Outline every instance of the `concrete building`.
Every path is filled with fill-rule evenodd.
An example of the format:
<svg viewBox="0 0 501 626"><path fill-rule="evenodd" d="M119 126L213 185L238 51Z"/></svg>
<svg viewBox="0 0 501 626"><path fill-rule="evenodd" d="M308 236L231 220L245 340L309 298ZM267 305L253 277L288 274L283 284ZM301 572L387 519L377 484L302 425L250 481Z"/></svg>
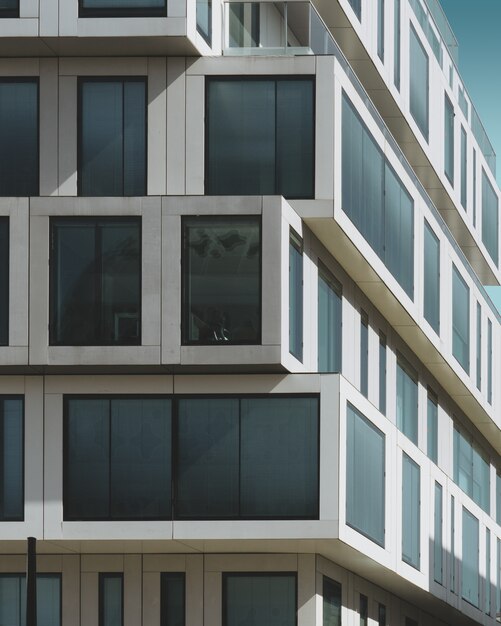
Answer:
<svg viewBox="0 0 501 626"><path fill-rule="evenodd" d="M0 0L0 625L23 625L26 537L38 538L38 626L489 626L501 621L501 319L482 286L501 283L499 192L495 179L495 155L456 67L457 44L437 0L327 0L243 3L221 0Z"/></svg>

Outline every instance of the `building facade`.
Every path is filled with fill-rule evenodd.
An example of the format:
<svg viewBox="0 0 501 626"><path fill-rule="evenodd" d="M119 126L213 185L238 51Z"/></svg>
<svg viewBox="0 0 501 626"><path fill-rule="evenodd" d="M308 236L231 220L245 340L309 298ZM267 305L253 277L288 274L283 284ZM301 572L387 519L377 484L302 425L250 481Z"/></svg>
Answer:
<svg viewBox="0 0 501 626"><path fill-rule="evenodd" d="M0 625L24 625L26 537L38 538L38 626L491 626L501 621L501 318L482 287L501 283L499 201L494 152L457 69L457 44L437 0L338 0L237 2L220 0L0 0Z"/></svg>

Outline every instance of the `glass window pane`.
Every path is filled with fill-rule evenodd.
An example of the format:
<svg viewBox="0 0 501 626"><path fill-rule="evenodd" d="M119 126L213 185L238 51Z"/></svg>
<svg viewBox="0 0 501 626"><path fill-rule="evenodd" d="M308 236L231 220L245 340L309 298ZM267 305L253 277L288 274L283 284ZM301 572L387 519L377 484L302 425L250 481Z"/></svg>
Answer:
<svg viewBox="0 0 501 626"><path fill-rule="evenodd" d="M0 624L8 626L25 626L26 620L26 583L24 574L0 574ZM57 574L38 574L36 582L37 594L37 626L61 626L61 576Z"/></svg>
<svg viewBox="0 0 501 626"><path fill-rule="evenodd" d="M467 206L467 137L465 129L461 126L461 183L460 198L462 207L466 210Z"/></svg>
<svg viewBox="0 0 501 626"><path fill-rule="evenodd" d="M99 574L100 587L99 602L99 626L123 626L123 574Z"/></svg>
<svg viewBox="0 0 501 626"><path fill-rule="evenodd" d="M476 339L476 384L478 389L481 390L482 376L482 311L481 306L479 302L477 302L477 317L476 322L477 326Z"/></svg>
<svg viewBox="0 0 501 626"><path fill-rule="evenodd" d="M385 0L378 0L377 26L377 51L378 55L382 62L384 62L384 42L385 30L384 26Z"/></svg>
<svg viewBox="0 0 501 626"><path fill-rule="evenodd" d="M348 403L347 408L347 457L346 480L346 523L351 526L384 547L385 514L385 435Z"/></svg>
<svg viewBox="0 0 501 626"><path fill-rule="evenodd" d="M490 531L487 527L486 532L486 563L485 594L485 613L489 615L491 611L491 536Z"/></svg>
<svg viewBox="0 0 501 626"><path fill-rule="evenodd" d="M146 195L146 157L145 112L146 84L145 80L99 80L85 79L80 82L80 146L78 180L80 196L107 196Z"/></svg>
<svg viewBox="0 0 501 626"><path fill-rule="evenodd" d="M323 626L341 626L342 594L342 589L341 584L323 575Z"/></svg>
<svg viewBox="0 0 501 626"><path fill-rule="evenodd" d="M239 512L239 399L206 398L196 399L179 399L179 409L177 453L176 517L194 517L208 519L212 518L237 517Z"/></svg>
<svg viewBox="0 0 501 626"><path fill-rule="evenodd" d="M452 297L452 341L453 355L468 374L469 372L469 327L470 323L469 300L469 288L459 273L455 266L453 266Z"/></svg>
<svg viewBox="0 0 501 626"><path fill-rule="evenodd" d="M400 91L400 65L401 31L401 11L400 0L394 0L394 78L394 84L398 91Z"/></svg>
<svg viewBox="0 0 501 626"><path fill-rule="evenodd" d="M487 399L489 404L492 404L493 398L493 329L491 320L488 320L487 349Z"/></svg>
<svg viewBox="0 0 501 626"><path fill-rule="evenodd" d="M184 289L183 316L184 323L183 334L185 343L218 344L235 343L261 343L261 228L259 219L250 217L242 218L227 218L192 218L184 220L183 255Z"/></svg>
<svg viewBox="0 0 501 626"><path fill-rule="evenodd" d="M462 597L475 606L479 607L479 585L480 581L479 570L479 521L463 507L462 524L463 522L462 535Z"/></svg>
<svg viewBox="0 0 501 626"><path fill-rule="evenodd" d="M4 217L0 217L0 345L8 345L9 339L8 335L9 323L9 218Z"/></svg>
<svg viewBox="0 0 501 626"><path fill-rule="evenodd" d="M361 8L362 0L348 0L352 8L359 20L361 20Z"/></svg>
<svg viewBox="0 0 501 626"><path fill-rule="evenodd" d="M64 486L64 519L106 519L110 516L109 500L110 478L110 427L109 422L110 400L102 399L81 399L71 398L67 400L65 427L65 444L66 454Z"/></svg>
<svg viewBox="0 0 501 626"><path fill-rule="evenodd" d="M0 624L5 624L11 626L24 626L21 615L22 609L22 589L24 586L24 581L22 575L0 575Z"/></svg>
<svg viewBox="0 0 501 626"><path fill-rule="evenodd" d="M410 72L410 110L411 114L427 142L428 141L429 125L429 96L428 92L429 84L429 59L413 27L411 25L409 34L410 38L410 67L412 67L412 72Z"/></svg>
<svg viewBox="0 0 501 626"><path fill-rule="evenodd" d="M24 516L24 420L23 399L19 397L0 397L0 520L22 520Z"/></svg>
<svg viewBox="0 0 501 626"><path fill-rule="evenodd" d="M212 40L212 0L197 0L196 4L196 8L197 30L209 45L210 47Z"/></svg>
<svg viewBox="0 0 501 626"><path fill-rule="evenodd" d="M382 604L378 603L378 626L385 626L387 625L386 616L386 606Z"/></svg>
<svg viewBox="0 0 501 626"><path fill-rule="evenodd" d="M289 255L289 347L290 353L302 362L303 356L303 245L302 240L292 229L290 232Z"/></svg>
<svg viewBox="0 0 501 626"><path fill-rule="evenodd" d="M454 185L454 108L452 103L446 94L444 100L444 172L451 184Z"/></svg>
<svg viewBox="0 0 501 626"><path fill-rule="evenodd" d="M0 79L0 196L37 196L39 192L38 96L38 79ZM2 12L0 8L0 17Z"/></svg>
<svg viewBox="0 0 501 626"><path fill-rule="evenodd" d="M161 573L161 580L160 620L160 626L185 626L185 573Z"/></svg>
<svg viewBox="0 0 501 626"><path fill-rule="evenodd" d="M368 351L369 347L368 338L369 328L368 315L363 311L361 311L360 338L360 392L366 397L368 397L368 381L369 359Z"/></svg>
<svg viewBox="0 0 501 626"><path fill-rule="evenodd" d="M487 176L484 170L482 170L482 241L495 264L498 265L499 251L499 226L498 197Z"/></svg>
<svg viewBox="0 0 501 626"><path fill-rule="evenodd" d="M366 595L360 594L359 599L359 622L360 626L368 626L368 599Z"/></svg>
<svg viewBox="0 0 501 626"><path fill-rule="evenodd" d="M397 391L396 404L397 425L398 429L406 435L414 444L418 445L418 393L417 374L403 358L399 356L397 362Z"/></svg>
<svg viewBox="0 0 501 626"><path fill-rule="evenodd" d="M424 317L437 334L439 334L440 326L440 242L427 222L425 220L424 237Z"/></svg>
<svg viewBox="0 0 501 626"><path fill-rule="evenodd" d="M498 472L496 475L496 522L501 525L501 476Z"/></svg>
<svg viewBox="0 0 501 626"><path fill-rule="evenodd" d="M319 265L318 274L318 368L320 372L341 372L342 352L342 297L341 286L336 280L323 266Z"/></svg>
<svg viewBox="0 0 501 626"><path fill-rule="evenodd" d="M111 403L111 476L110 480L112 517L124 519L156 519L169 517L171 512L171 400L159 399L114 399Z"/></svg>
<svg viewBox="0 0 501 626"><path fill-rule="evenodd" d="M269 399L241 399L241 439L240 443L241 457L240 497L241 515L245 517L296 517L305 518L318 516L318 398L290 397Z"/></svg>
<svg viewBox="0 0 501 626"><path fill-rule="evenodd" d="M427 398L427 455L434 463L438 463L438 406L436 397L429 390Z"/></svg>
<svg viewBox="0 0 501 626"><path fill-rule="evenodd" d="M434 502L435 506L434 511L434 537L433 541L434 565L434 579L438 584L443 584L443 516L442 512L443 502L443 494L442 487L439 483L435 482Z"/></svg>
<svg viewBox="0 0 501 626"><path fill-rule="evenodd" d="M296 626L296 576L292 574L252 574L223 574L223 613L226 617L225 626L264 626Z"/></svg>
<svg viewBox="0 0 501 626"><path fill-rule="evenodd" d="M121 16L128 15L142 17L153 15L166 15L166 7L165 0L80 0L80 16L97 16L101 15L110 16L114 15Z"/></svg>
<svg viewBox="0 0 501 626"><path fill-rule="evenodd" d="M38 574L37 577L37 626L61 626L61 575Z"/></svg>
<svg viewBox="0 0 501 626"><path fill-rule="evenodd" d="M380 332L379 347L379 409L382 414L386 416L386 400L387 394L386 390L387 380L387 372L386 337Z"/></svg>
<svg viewBox="0 0 501 626"><path fill-rule="evenodd" d="M420 569L420 467L409 457L404 452L402 458L403 463L402 474L402 560L417 569Z"/></svg>

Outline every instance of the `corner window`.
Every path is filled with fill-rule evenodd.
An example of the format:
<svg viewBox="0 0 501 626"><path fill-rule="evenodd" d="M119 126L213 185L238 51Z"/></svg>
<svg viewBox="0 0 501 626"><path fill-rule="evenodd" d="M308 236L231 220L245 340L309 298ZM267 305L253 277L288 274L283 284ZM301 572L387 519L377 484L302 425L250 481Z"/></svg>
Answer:
<svg viewBox="0 0 501 626"><path fill-rule="evenodd" d="M416 371L412 367L401 355L398 355L397 362L397 385L396 406L397 428L405 435L416 445L418 445L418 380Z"/></svg>
<svg viewBox="0 0 501 626"><path fill-rule="evenodd" d="M420 570L420 468L407 454L403 453L402 458L402 560L417 569Z"/></svg>
<svg viewBox="0 0 501 626"><path fill-rule="evenodd" d="M459 272L455 266L453 266L452 287L452 349L453 355L468 375L469 373L470 357L469 353L470 349L470 295L469 288Z"/></svg>
<svg viewBox="0 0 501 626"><path fill-rule="evenodd" d="M290 229L289 256L289 350L292 355L302 362L303 356L303 241L293 229Z"/></svg>
<svg viewBox="0 0 501 626"><path fill-rule="evenodd" d="M79 88L78 113L79 126L78 177L78 196L146 196L146 78L80 78L78 84Z"/></svg>
<svg viewBox="0 0 501 626"><path fill-rule="evenodd" d="M4 345L8 345L9 341L9 218L5 217L0 217L0 346Z"/></svg>
<svg viewBox="0 0 501 626"><path fill-rule="evenodd" d="M318 271L318 368L320 372L341 372L342 352L342 286L323 265L319 264Z"/></svg>
<svg viewBox="0 0 501 626"><path fill-rule="evenodd" d="M183 218L183 251L182 256L183 278L183 290L182 335L184 344L226 345L233 344L259 344L261 340L261 223L259 217L232 217Z"/></svg>
<svg viewBox="0 0 501 626"><path fill-rule="evenodd" d="M297 578L295 573L222 573L222 609L224 617L224 626L261 626L265 625L274 626L297 626Z"/></svg>
<svg viewBox="0 0 501 626"><path fill-rule="evenodd" d="M123 626L124 621L123 610L124 599L123 586L123 573L99 573L99 626Z"/></svg>
<svg viewBox="0 0 501 626"><path fill-rule="evenodd" d="M39 90L37 78L0 78L0 196L39 196ZM0 7L0 18L6 17ZM2 8L6 4L1 2Z"/></svg>
<svg viewBox="0 0 501 626"><path fill-rule="evenodd" d="M23 398L19 396L0 396L0 521L22 521L24 517L24 407Z"/></svg>
<svg viewBox="0 0 501 626"><path fill-rule="evenodd" d="M7 624L11 626L24 626L25 622L26 602L26 579L25 574L0 574L0 624ZM61 626L61 575L40 573L36 578L37 602L37 623L41 625Z"/></svg>
<svg viewBox="0 0 501 626"><path fill-rule="evenodd" d="M376 543L384 547L385 541L385 435L350 404L347 404L347 414L346 501L346 523Z"/></svg>
<svg viewBox="0 0 501 626"><path fill-rule="evenodd" d="M138 218L52 218L51 223L51 285L50 340L51 345L136 345L140 344L141 224Z"/></svg>
<svg viewBox="0 0 501 626"><path fill-rule="evenodd" d="M410 68L413 68L410 72L410 112L413 118L426 141L428 141L429 131L429 58L417 34L411 24L409 33L410 41Z"/></svg>
<svg viewBox="0 0 501 626"><path fill-rule="evenodd" d="M165 17L167 14L166 0L79 0L79 17Z"/></svg>
<svg viewBox="0 0 501 626"><path fill-rule="evenodd" d="M185 573L168 573L161 573L160 584L160 626L185 626Z"/></svg>
<svg viewBox="0 0 501 626"><path fill-rule="evenodd" d="M64 405L64 520L104 520L119 519L142 520L169 519L171 515L171 400L163 398L92 398L66 397Z"/></svg>
<svg viewBox="0 0 501 626"><path fill-rule="evenodd" d="M314 79L299 77L293 79L260 77L255 79L207 78L206 116L206 194L211 195L281 195L287 198L314 198Z"/></svg>
<svg viewBox="0 0 501 626"><path fill-rule="evenodd" d="M498 206L499 204L498 197L487 176L484 170L482 170L482 241L490 256L496 266L498 265L499 251L499 211Z"/></svg>

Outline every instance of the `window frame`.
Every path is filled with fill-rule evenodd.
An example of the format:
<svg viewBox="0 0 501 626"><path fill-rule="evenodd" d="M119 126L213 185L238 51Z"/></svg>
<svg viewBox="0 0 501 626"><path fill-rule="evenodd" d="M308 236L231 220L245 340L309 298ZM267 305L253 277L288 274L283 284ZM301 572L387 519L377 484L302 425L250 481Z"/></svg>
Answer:
<svg viewBox="0 0 501 626"><path fill-rule="evenodd" d="M22 413L21 424L22 436L22 447L21 451L22 457L22 488L21 492L23 507L22 505L23 512L21 516L17 517L12 517L6 518L3 514L0 518L0 522L21 522L25 521L26 505L25 497L26 491L25 480L26 482L26 469L25 465L26 459L26 444L25 440L26 432L25 405L25 396L20 394L0 394L0 425L3 425L4 411L4 399L20 400ZM3 461L3 434L0 428L0 454ZM2 503L1 508L4 506L3 481L0 479L0 494ZM0 477L3 477L2 464L0 464Z"/></svg>
<svg viewBox="0 0 501 626"><path fill-rule="evenodd" d="M174 580L179 577L182 581L183 585L183 616L182 623L185 624L186 616L186 572L184 571L175 572L167 571L162 571L160 574L160 626L172 626L167 620L166 616L167 608L163 603L164 593L163 595L165 581Z"/></svg>
<svg viewBox="0 0 501 626"><path fill-rule="evenodd" d="M121 626L124 626L124 572L98 572L98 626L105 626L104 617L104 582L106 578L113 579L119 579L121 582Z"/></svg>
<svg viewBox="0 0 501 626"><path fill-rule="evenodd" d="M77 170L77 196L89 198L96 196L82 195L83 146L83 90L86 83L123 83L131 82L144 84L145 99L144 122L144 193L138 196L130 196L123 194L115 196L101 196L107 198L119 197L117 198L143 197L148 195L148 76L144 75L125 75L118 75L104 76L96 75L81 75L77 76ZM124 151L123 140L122 140L122 155ZM123 188L125 178L123 176L122 183ZM124 167L122 162L122 175Z"/></svg>
<svg viewBox="0 0 501 626"><path fill-rule="evenodd" d="M63 614L62 610L63 600L63 590L62 579L63 577L61 572L36 572L36 581L37 583L39 578L53 578L58 579L59 583L59 626L63 626ZM26 579L26 572L0 572L0 578L11 578L15 577L19 579Z"/></svg>
<svg viewBox="0 0 501 626"><path fill-rule="evenodd" d="M126 346L133 347L142 345L142 330L143 316L142 312L143 296L143 252L142 239L143 229L142 216L131 215L127 216L114 216L110 215L100 216L62 216L49 216L50 246L49 255L49 346L66 347L97 347L104 346L115 347ZM100 223L137 223L138 231L139 284L138 289L139 294L138 313L138 337L135 341L110 343L101 339L92 343L68 343L56 341L56 330L58 318L57 293L55 275L59 266L54 225L58 223L70 223L86 223L93 224L97 234ZM102 307L102 301L98 287L102 282L102 266L100 261L98 265L99 270L94 280L95 301ZM97 256L98 261L101 256Z"/></svg>
<svg viewBox="0 0 501 626"><path fill-rule="evenodd" d="M209 215L181 215L181 260L180 264L181 272L181 346L206 346L217 347L234 345L262 345L263 323L263 227L261 214L237 215L221 214L223 215ZM252 220L255 221L258 227L260 248L259 253L259 297L260 327L257 341L249 340L231 340L223 342L206 342L187 339L188 332L190 312L187 305L188 285L190 265L188 255L188 247L186 246L187 236L187 223L198 218L204 221L221 221L226 220L229 225Z"/></svg>

